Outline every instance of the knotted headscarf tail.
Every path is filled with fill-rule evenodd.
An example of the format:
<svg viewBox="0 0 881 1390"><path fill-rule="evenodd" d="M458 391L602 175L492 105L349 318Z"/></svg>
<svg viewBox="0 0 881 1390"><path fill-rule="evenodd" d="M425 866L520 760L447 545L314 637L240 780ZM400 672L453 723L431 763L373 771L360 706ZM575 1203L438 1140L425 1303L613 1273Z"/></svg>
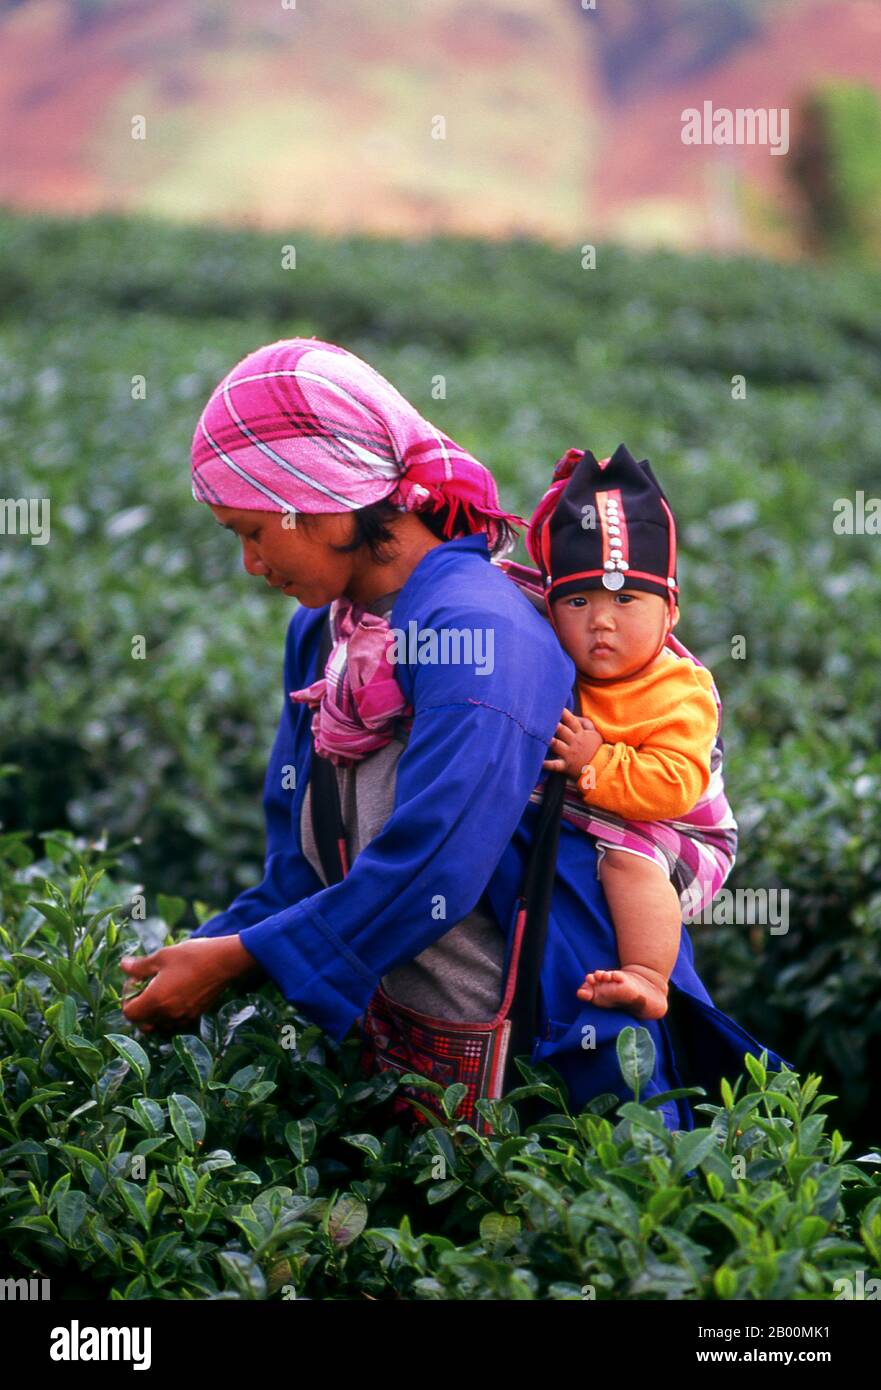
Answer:
<svg viewBox="0 0 881 1390"><path fill-rule="evenodd" d="M235 509L334 514L361 509L386 497L400 511L429 512L449 508L442 530L446 538L486 531L491 549L501 537L500 523L525 527L525 518L503 511L492 474L478 460L425 419L380 373L347 349L313 338L291 338L272 343L248 355L219 383L201 414L192 442L192 492L196 500ZM290 692L290 699L313 708L312 728L318 752L339 765L356 761L390 742L396 718L408 722L413 712L404 699L387 654L392 637L388 621L341 597L331 604L332 647L323 673L308 688Z"/></svg>
<svg viewBox="0 0 881 1390"><path fill-rule="evenodd" d="M241 360L216 387L199 420L192 442L192 492L196 500L241 509L335 513L360 509L386 497L401 511L433 511L450 507L442 533L447 537L486 530L491 549L497 543L501 520L514 527L526 526L523 517L503 511L492 475L484 465L423 417L380 373L347 349L312 338L290 338L262 347Z"/></svg>

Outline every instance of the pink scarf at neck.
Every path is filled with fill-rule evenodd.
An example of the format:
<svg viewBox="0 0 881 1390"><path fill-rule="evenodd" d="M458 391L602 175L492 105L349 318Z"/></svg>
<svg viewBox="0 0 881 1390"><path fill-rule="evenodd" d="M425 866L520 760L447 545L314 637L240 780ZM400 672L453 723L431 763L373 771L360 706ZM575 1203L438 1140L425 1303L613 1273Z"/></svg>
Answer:
<svg viewBox="0 0 881 1390"><path fill-rule="evenodd" d="M402 719L408 728L412 723L412 708L406 701L394 675L394 666L388 659L388 649L393 640L388 617L374 613L345 597L331 603L330 618L333 644L322 676L306 688L290 692L290 698L296 703L307 703L314 711L311 726L317 752L337 765L348 766L390 743L397 719Z"/></svg>

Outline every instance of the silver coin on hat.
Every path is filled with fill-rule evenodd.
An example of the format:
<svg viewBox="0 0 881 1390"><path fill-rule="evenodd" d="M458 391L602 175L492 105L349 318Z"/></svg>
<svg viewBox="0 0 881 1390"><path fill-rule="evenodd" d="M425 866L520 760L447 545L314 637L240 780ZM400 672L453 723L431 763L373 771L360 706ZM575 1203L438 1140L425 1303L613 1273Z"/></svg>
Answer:
<svg viewBox="0 0 881 1390"><path fill-rule="evenodd" d="M625 576L619 569L605 572L602 578L603 586L609 590L615 591L621 589L625 583Z"/></svg>

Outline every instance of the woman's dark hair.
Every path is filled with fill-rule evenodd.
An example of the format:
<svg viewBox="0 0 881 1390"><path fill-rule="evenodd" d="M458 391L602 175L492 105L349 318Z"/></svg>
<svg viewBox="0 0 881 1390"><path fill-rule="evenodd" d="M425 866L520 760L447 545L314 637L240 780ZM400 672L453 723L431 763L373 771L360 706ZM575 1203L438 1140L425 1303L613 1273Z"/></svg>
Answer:
<svg viewBox="0 0 881 1390"><path fill-rule="evenodd" d="M340 553L350 553L367 544L374 561L379 564L389 564L394 557L383 553L383 548L394 540L393 532L388 528L388 523L403 514L386 498L353 512L356 530L352 541L343 545L332 545L331 548ZM443 535L443 527L450 511L446 505L437 511L417 513L418 519L440 540L451 539ZM494 555L509 548L512 541L516 540L516 533L508 523L500 520L497 524L499 531L495 544L490 547L490 553ZM453 539L469 534L464 527L455 527ZM297 516L298 524L305 519L308 525L309 515L299 512Z"/></svg>

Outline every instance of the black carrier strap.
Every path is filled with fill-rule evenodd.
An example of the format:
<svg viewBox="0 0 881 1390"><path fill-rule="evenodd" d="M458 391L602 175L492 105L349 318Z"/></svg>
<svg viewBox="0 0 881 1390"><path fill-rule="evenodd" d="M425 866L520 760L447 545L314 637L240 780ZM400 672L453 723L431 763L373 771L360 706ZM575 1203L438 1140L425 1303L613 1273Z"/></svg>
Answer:
<svg viewBox="0 0 881 1390"><path fill-rule="evenodd" d="M346 834L343 822L335 767L330 760L317 754L313 737L310 776L311 798L311 819L313 835L328 887L343 880L344 871L340 847L346 843ZM315 680L322 674L332 646L329 616L323 624Z"/></svg>
<svg viewBox="0 0 881 1390"><path fill-rule="evenodd" d="M521 896L521 908L525 903L526 915L514 996L509 1013L512 1029L508 1053L510 1068L516 1055L531 1054L534 1038L539 1034L541 1005L540 976L555 878L556 863L566 782L565 772L550 772L547 777L538 813ZM508 1074L507 1086L516 1084L520 1077Z"/></svg>

